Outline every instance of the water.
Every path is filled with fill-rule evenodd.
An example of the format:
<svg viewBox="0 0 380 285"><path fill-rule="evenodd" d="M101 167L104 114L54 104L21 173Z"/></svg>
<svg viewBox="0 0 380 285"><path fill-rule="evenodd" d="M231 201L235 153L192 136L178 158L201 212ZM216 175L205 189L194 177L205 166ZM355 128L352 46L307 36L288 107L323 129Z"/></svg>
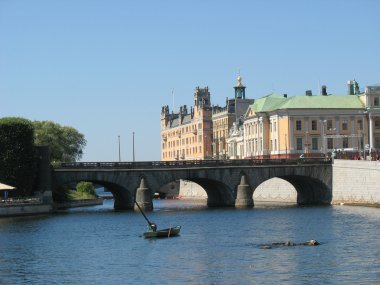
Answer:
<svg viewBox="0 0 380 285"><path fill-rule="evenodd" d="M146 240L141 235L146 229L146 224L141 214L133 212L113 212L113 201L106 201L103 206L75 209L50 216L12 218L0 219L0 284L371 284L380 282L380 226L380 208L372 208L342 206L326 207L258 206L253 209L208 209L203 203L172 200L156 200L154 212L148 213L149 218L161 228L178 224L182 226L181 236L168 239ZM261 249L259 244L287 241L301 242L313 239L322 242L320 246L281 247L269 249Z"/></svg>

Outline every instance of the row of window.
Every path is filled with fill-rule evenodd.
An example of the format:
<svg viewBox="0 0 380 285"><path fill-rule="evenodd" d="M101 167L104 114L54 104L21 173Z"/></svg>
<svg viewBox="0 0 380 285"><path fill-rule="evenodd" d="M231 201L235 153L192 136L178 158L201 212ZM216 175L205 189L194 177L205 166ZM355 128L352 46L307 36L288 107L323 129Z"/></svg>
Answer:
<svg viewBox="0 0 380 285"><path fill-rule="evenodd" d="M179 129L168 132L168 137L174 137L179 135L188 133L193 132L193 133L197 130L196 125L197 124L192 124L194 125L188 125L190 126L183 127ZM202 128L202 123L198 123L198 130L201 130Z"/></svg>
<svg viewBox="0 0 380 285"><path fill-rule="evenodd" d="M196 155L199 153L201 154L202 152L202 147L200 146L198 147L194 147L186 149L182 149L182 151L178 150L175 150L167 152L162 152L162 158L165 159L169 158L174 159L184 159L186 154L186 156ZM199 149L199 152L198 151Z"/></svg>
<svg viewBox="0 0 380 285"><path fill-rule="evenodd" d="M321 148L326 147L328 149L343 148L347 148L359 145L360 148L363 148L363 140L358 140L357 142L350 146L349 141L350 143L350 138L346 137L338 140L333 138L327 138L325 147L321 142L320 144L321 138L319 137L312 137L310 143L302 137L296 137L296 143L295 147L297 151L305 151L303 150L311 151L309 150L316 151L325 151ZM258 140L256 139L247 142L247 153L254 153L263 150L263 139ZM277 139L273 139L275 140L270 140L269 151L278 151L278 143ZM379 139L380 141L380 136Z"/></svg>
<svg viewBox="0 0 380 285"><path fill-rule="evenodd" d="M320 124L322 129L322 123L326 128L326 130L334 130L333 124L333 120L332 119L328 119L326 120L312 120L311 123L311 129L312 131L316 131L318 130L318 126ZM349 124L347 119L343 118L341 121L341 130L343 131L347 131L349 127ZM296 130L299 131L303 130L303 126L302 125L303 121L301 120L296 120L295 123ZM363 122L360 118L357 122L359 129L363 130Z"/></svg>

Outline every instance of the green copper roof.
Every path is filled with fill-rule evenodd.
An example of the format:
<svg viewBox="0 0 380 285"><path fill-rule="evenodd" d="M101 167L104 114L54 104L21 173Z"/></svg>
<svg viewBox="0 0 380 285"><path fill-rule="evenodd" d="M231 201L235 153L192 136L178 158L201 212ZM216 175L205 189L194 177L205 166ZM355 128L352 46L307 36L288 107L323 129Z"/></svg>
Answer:
<svg viewBox="0 0 380 285"><path fill-rule="evenodd" d="M348 109L363 108L364 106L360 99L358 95L331 95L327 96L317 95L315 96L295 96L290 98L282 105L280 109L294 109L298 108L321 109Z"/></svg>
<svg viewBox="0 0 380 285"><path fill-rule="evenodd" d="M268 95L256 100L255 101L251 106L254 112L266 112L278 109L278 106L280 106L288 99L274 93L272 93Z"/></svg>
<svg viewBox="0 0 380 285"><path fill-rule="evenodd" d="M251 106L254 112L268 112L281 109L347 109L364 108L364 105L360 99L358 95L332 95L324 96L320 95L308 96L305 95L301 96L295 96L286 98L273 93L266 96L256 100Z"/></svg>

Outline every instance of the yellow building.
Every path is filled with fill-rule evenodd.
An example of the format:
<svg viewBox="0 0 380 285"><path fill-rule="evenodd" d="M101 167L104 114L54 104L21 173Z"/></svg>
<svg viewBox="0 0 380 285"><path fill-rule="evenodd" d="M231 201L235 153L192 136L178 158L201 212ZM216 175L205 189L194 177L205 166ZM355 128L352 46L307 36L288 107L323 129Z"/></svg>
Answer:
<svg viewBox="0 0 380 285"><path fill-rule="evenodd" d="M349 81L349 95L327 95L325 88L320 95L313 96L310 91L304 96L289 97L272 94L256 100L247 111L244 122L244 157L275 158L297 158L301 155L308 156L317 156L335 151L358 153L362 155L365 149L367 154L380 150L380 86L368 86L364 94L358 94L358 87L356 81Z"/></svg>
<svg viewBox="0 0 380 285"><path fill-rule="evenodd" d="M228 145L227 140L229 136L229 132L232 126L236 123L242 120L245 113L250 104L254 103L254 99L245 99L245 87L242 83L242 79L240 75L237 78L237 83L234 87L235 93L235 97L230 99L226 98L226 103L224 107L217 106L213 106L212 111L213 135L212 146L212 150L213 158L218 159L224 159L229 157L230 150L228 149Z"/></svg>
<svg viewBox="0 0 380 285"><path fill-rule="evenodd" d="M179 113L170 113L168 105L162 107L161 114L161 161L182 160L197 160L210 158L212 155L211 145L212 139L212 111L210 99L210 94L208 87L202 88L196 87L194 94L194 106L188 110L186 105L180 107Z"/></svg>

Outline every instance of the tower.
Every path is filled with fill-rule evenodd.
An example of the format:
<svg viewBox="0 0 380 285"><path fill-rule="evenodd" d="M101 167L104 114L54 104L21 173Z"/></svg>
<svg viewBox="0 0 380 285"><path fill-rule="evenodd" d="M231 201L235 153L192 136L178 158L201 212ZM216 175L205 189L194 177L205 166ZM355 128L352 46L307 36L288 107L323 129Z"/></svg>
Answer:
<svg viewBox="0 0 380 285"><path fill-rule="evenodd" d="M211 107L210 97L210 93L207 86L204 88L196 87L194 94L194 109L201 109Z"/></svg>
<svg viewBox="0 0 380 285"><path fill-rule="evenodd" d="M240 75L237 78L237 83L235 87L234 85L235 93L235 99L245 99L245 89L246 87L241 83L242 79Z"/></svg>

